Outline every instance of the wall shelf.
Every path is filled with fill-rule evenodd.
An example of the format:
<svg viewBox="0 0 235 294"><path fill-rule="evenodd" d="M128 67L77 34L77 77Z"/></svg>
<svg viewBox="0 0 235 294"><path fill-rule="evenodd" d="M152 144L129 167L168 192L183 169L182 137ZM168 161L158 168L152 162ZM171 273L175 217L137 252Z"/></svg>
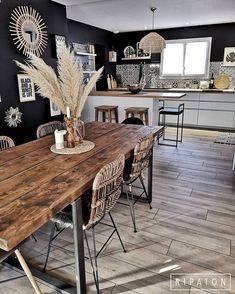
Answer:
<svg viewBox="0 0 235 294"><path fill-rule="evenodd" d="M151 59L151 56L143 56L141 57L135 57L129 58L131 57L125 57L120 60L129 60L127 61L134 60L144 60Z"/></svg>
<svg viewBox="0 0 235 294"><path fill-rule="evenodd" d="M97 71L88 71L84 70L83 73L86 74L88 73L89 74L95 73Z"/></svg>
<svg viewBox="0 0 235 294"><path fill-rule="evenodd" d="M75 51L75 55L79 55L90 56L96 56L98 55L94 53L82 52Z"/></svg>

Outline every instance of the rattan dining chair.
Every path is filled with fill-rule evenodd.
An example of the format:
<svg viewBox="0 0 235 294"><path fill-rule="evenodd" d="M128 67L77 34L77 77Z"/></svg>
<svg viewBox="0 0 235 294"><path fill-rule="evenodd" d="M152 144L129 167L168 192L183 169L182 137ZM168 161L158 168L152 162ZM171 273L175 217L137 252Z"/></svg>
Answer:
<svg viewBox="0 0 235 294"><path fill-rule="evenodd" d="M48 135L53 134L56 129L58 130L62 130L66 128L65 127L64 124L60 121L53 121L46 123L39 126L38 126L36 134L37 138L41 138Z"/></svg>
<svg viewBox="0 0 235 294"><path fill-rule="evenodd" d="M95 283L98 294L99 292L99 285L98 274L97 259L98 255L102 252L113 235L116 232L124 252L126 251L111 213L112 208L114 207L122 191L123 177L123 173L125 158L123 154L118 156L118 158L112 162L106 165L99 171L94 180L92 188L92 191L88 192L83 195L83 227L85 239L87 245L88 253L92 268ZM44 267L44 272L46 268L53 240L65 229L69 228L72 229L73 227L71 206L69 206L52 218L53 226L51 232L50 237L46 259ZM97 254L95 239L95 226L103 219L106 214L110 215L111 225L103 222L101 223L113 228L113 231ZM90 229L92 230L93 247L94 251L94 257L91 256L91 253L86 231ZM55 235L56 224L61 230Z"/></svg>
<svg viewBox="0 0 235 294"><path fill-rule="evenodd" d="M127 187L126 194L133 224L134 232L137 232L136 226L135 213L134 205L141 197L145 195L149 205L150 209L152 209L151 203L148 194L147 190L144 183L144 172L149 165L149 160L152 152L153 140L153 134L151 133L146 136L141 138L137 143L134 149L134 155L126 160L124 171L124 182ZM143 189L143 192L137 197L135 201L134 200L133 191L132 193L133 187L133 183L138 179L139 179L142 187L137 187ZM124 204L123 202L120 203Z"/></svg>
<svg viewBox="0 0 235 294"><path fill-rule="evenodd" d="M6 136L0 136L0 151L1 151L11 148L15 146L14 142L10 137Z"/></svg>
<svg viewBox="0 0 235 294"><path fill-rule="evenodd" d="M32 286L37 294L42 294L42 293L39 287L30 270L22 255L21 254L20 250L17 248L15 248L9 251L5 251L1 249L0 250L0 263L1 263L7 258L14 253L15 253L16 256L21 266L30 282Z"/></svg>

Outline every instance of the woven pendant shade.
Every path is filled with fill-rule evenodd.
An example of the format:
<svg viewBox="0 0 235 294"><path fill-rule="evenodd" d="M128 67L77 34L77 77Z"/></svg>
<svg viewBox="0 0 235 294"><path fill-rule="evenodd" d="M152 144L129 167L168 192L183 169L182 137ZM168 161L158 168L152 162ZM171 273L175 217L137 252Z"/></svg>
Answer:
<svg viewBox="0 0 235 294"><path fill-rule="evenodd" d="M139 48L143 50L145 54L146 53L159 53L166 47L164 38L158 34L153 32L151 32L141 39L141 40L139 44Z"/></svg>
<svg viewBox="0 0 235 294"><path fill-rule="evenodd" d="M151 32L141 39L140 43L139 44L139 48L143 50L144 53L160 53L166 46L164 38L158 34L154 32ZM150 8L153 17L152 22L152 28L154 31L154 14L156 10L155 6Z"/></svg>

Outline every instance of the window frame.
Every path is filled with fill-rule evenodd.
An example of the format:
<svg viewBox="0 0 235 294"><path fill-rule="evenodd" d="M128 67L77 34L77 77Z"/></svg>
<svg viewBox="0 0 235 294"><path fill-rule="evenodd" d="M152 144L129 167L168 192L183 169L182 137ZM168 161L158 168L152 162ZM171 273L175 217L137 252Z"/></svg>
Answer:
<svg viewBox="0 0 235 294"><path fill-rule="evenodd" d="M196 79L201 78L208 79L209 77L210 61L211 51L212 37L204 37L202 38L198 38L182 39L166 40L166 44L171 44L178 43L183 44L183 74L163 74L164 50L161 52L160 73L160 79ZM190 43L197 43L199 42L206 42L207 44L206 60L205 65L204 74L185 75L185 65L186 49L186 45Z"/></svg>

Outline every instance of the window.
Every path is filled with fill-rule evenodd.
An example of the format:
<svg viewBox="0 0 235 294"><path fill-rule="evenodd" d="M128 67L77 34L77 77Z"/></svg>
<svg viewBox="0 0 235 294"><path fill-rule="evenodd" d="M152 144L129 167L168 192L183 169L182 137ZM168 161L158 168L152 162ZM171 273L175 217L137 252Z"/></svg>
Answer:
<svg viewBox="0 0 235 294"><path fill-rule="evenodd" d="M166 41L166 48L162 51L161 60L161 77L166 78L209 78L209 67L211 44L211 38L197 38L195 39L172 40Z"/></svg>

